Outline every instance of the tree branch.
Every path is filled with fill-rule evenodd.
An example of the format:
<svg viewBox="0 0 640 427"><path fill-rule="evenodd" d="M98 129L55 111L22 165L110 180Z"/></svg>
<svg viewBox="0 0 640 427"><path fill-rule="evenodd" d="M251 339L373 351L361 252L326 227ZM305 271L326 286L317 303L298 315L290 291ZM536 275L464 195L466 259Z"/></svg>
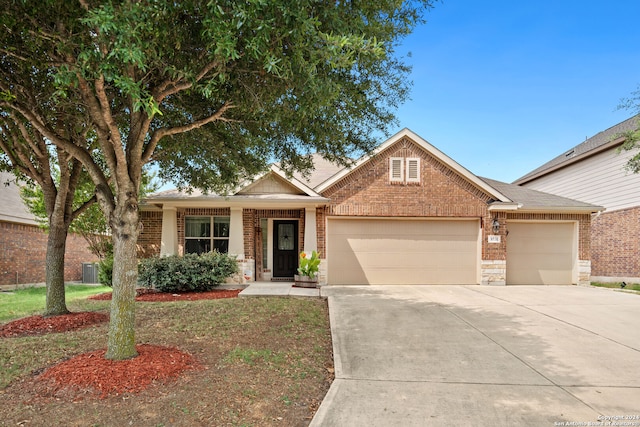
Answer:
<svg viewBox="0 0 640 427"><path fill-rule="evenodd" d="M97 198L95 194L92 197L86 201L72 213L71 221L72 221L79 217L83 213L90 208L93 204L97 202Z"/></svg>
<svg viewBox="0 0 640 427"><path fill-rule="evenodd" d="M83 165L94 181L99 183L108 188L108 184L107 179L98 165L94 161L87 149L76 145L72 142L64 139L50 129L40 121L38 116L28 109L16 103L12 103L0 102L0 105L18 112L28 121L29 121L40 134L45 137L55 145L61 148L78 159Z"/></svg>
<svg viewBox="0 0 640 427"><path fill-rule="evenodd" d="M154 95L154 99L159 103L163 101L167 97L190 88L193 86L192 82L179 83L181 79L174 81L168 80L159 85L158 89ZM219 66L219 61L213 61L206 64L196 76L195 81L197 82L201 80L212 70Z"/></svg>
<svg viewBox="0 0 640 427"><path fill-rule="evenodd" d="M187 132L201 127L209 123L218 121L230 122L234 120L224 118L222 117L225 112L234 107L234 106L230 101L224 104L212 115L185 125L171 128L162 128L154 131L149 142L145 148L142 157L142 163L145 164L149 161L158 143L163 137Z"/></svg>

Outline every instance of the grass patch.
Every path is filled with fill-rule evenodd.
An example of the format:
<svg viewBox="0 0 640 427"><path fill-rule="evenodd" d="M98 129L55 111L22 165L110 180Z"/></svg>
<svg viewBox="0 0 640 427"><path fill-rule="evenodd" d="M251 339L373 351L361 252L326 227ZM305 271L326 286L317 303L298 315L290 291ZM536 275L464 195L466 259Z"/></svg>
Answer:
<svg viewBox="0 0 640 427"><path fill-rule="evenodd" d="M42 313L44 312L46 299L46 287L28 287L9 292L0 292L0 322ZM111 288L104 286L80 285L65 285L65 291L66 299L68 308L73 311L74 303L87 297L96 294L111 291Z"/></svg>
<svg viewBox="0 0 640 427"><path fill-rule="evenodd" d="M275 353L271 350L267 349L260 350L240 348L236 348L225 356L224 362L233 362L240 360L249 365L254 366L258 363L281 365L285 360L283 353L279 352Z"/></svg>
<svg viewBox="0 0 640 427"><path fill-rule="evenodd" d="M634 283L627 283L623 289L621 282L592 282L591 284L592 286L608 288L619 289L629 290L631 291L640 292L640 284Z"/></svg>
<svg viewBox="0 0 640 427"><path fill-rule="evenodd" d="M174 382L156 385L141 393L98 400L69 401L64 398L43 400L33 395L32 381L35 373L75 355L106 347L108 324L103 324L76 331L32 337L0 339L0 425L49 425L53 419L64 419L67 425L141 425L156 426L163 425L298 426L307 425L329 387L332 379L329 368L333 366L327 303L322 299L272 298L233 298L229 299L136 304L136 342L176 347L195 356L204 369L187 375ZM94 301L81 298L73 301L78 310L108 310L110 301Z"/></svg>

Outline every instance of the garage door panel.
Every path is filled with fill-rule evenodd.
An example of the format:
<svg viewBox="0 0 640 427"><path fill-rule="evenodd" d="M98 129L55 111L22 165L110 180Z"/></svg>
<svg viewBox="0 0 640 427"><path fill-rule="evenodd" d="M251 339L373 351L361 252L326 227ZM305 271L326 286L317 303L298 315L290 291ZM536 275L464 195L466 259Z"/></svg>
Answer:
<svg viewBox="0 0 640 427"><path fill-rule="evenodd" d="M330 219L328 230L329 284L477 284L479 220L456 220L452 221L426 220L360 219L356 220Z"/></svg>
<svg viewBox="0 0 640 427"><path fill-rule="evenodd" d="M377 238L373 236L366 238L350 238L346 235L340 242L334 250L343 251L370 252L399 253L406 254L409 247L411 253L425 253L432 254L434 245L444 241L448 244L439 251L449 251L454 253L465 252L471 252L475 254L477 251L469 249L469 246L476 246L477 239L453 240L448 240L431 239L430 236L423 236L423 240L419 240L414 238L398 239Z"/></svg>
<svg viewBox="0 0 640 427"><path fill-rule="evenodd" d="M575 228L573 223L538 223L517 222L506 224L509 232L507 239L507 284L537 284L550 285L571 284L573 280L573 266L575 258L574 249L574 239Z"/></svg>

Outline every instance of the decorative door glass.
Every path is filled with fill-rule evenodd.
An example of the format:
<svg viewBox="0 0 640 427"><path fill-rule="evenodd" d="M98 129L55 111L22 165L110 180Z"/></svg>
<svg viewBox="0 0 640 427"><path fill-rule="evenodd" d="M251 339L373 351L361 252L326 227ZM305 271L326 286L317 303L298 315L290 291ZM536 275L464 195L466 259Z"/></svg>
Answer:
<svg viewBox="0 0 640 427"><path fill-rule="evenodd" d="M279 224L278 231L278 250L294 250L295 246L294 237L294 224Z"/></svg>

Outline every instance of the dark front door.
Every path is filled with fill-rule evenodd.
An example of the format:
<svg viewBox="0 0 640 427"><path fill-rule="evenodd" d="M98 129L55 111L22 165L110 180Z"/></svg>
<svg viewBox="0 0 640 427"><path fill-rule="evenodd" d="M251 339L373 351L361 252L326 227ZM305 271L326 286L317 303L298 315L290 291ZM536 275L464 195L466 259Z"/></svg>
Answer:
<svg viewBox="0 0 640 427"><path fill-rule="evenodd" d="M277 219L274 223L274 233L273 240L274 244L273 253L274 258L273 263L273 278L292 278L296 273L298 265L298 222L289 220L287 221Z"/></svg>

